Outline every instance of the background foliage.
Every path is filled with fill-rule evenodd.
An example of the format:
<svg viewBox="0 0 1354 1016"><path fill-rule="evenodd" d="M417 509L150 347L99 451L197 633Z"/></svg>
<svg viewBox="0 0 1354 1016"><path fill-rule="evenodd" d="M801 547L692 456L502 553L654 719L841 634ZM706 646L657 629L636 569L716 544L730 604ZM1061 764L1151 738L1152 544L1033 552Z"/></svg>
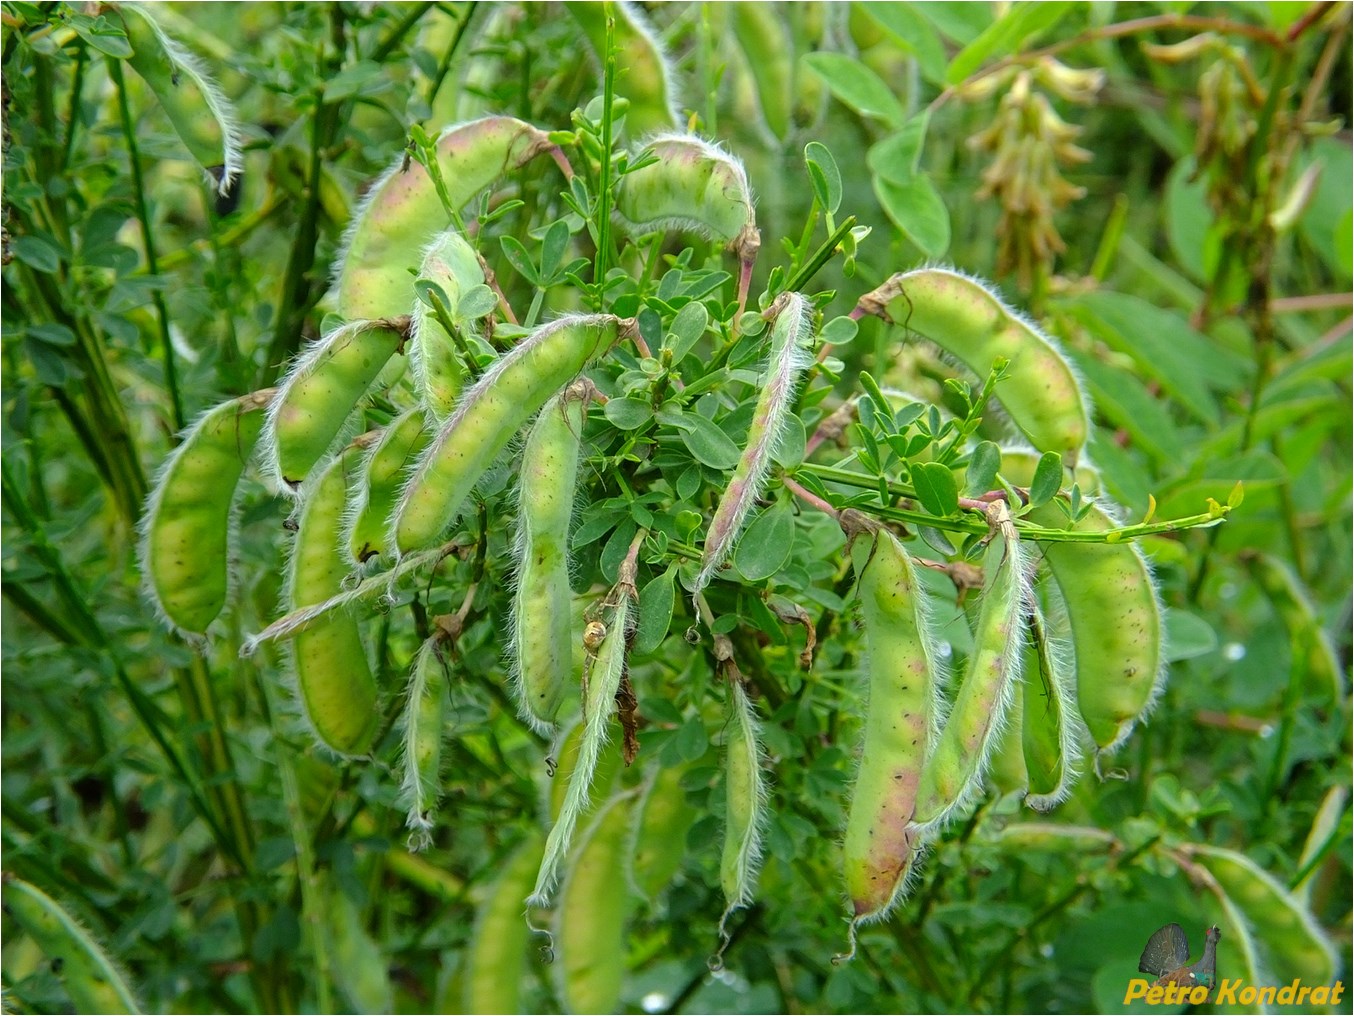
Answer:
<svg viewBox="0 0 1354 1016"><path fill-rule="evenodd" d="M820 242L805 143L826 145L841 173L842 212L871 227L852 269L831 262L813 285L840 292L829 316L894 271L936 258L994 279L1065 341L1098 405L1092 455L1130 517L1190 515L1245 481L1245 502L1221 528L1147 540L1170 609L1171 683L1150 721L1048 821L1063 832L1033 826L1016 801L991 796L929 854L909 902L866 934L853 964L831 965L844 940L837 845L860 727L860 662L834 526L804 526L775 591L803 599L826 636L813 671L798 671L799 633L760 649L746 629L737 636L755 658L773 788L759 903L738 921L726 972L707 973L717 916L721 714L706 653L682 645L684 598L666 645L635 665L647 756L689 765L680 786L697 816L673 887L633 911L613 962L624 970L622 1005L652 1011L1115 1011L1148 933L1176 919L1196 938L1220 913L1180 864L1185 842L1240 850L1308 905L1350 974L1350 702L1319 679L1323 630L1347 669L1350 619L1350 8L1327 4L661 5L649 10L679 112L746 160L767 247L804 251ZM216 203L153 94L121 66L129 51L114 21L67 4L3 4L5 93L3 865L64 901L124 965L148 1010L457 1009L475 909L537 818L542 755L503 693L503 590L482 587L457 647L461 676L442 823L429 852L406 852L395 776L379 765L335 764L313 749L289 704L281 655L239 659L235 647L274 616L285 506L256 484L242 510L239 604L205 656L164 633L141 598L133 546L148 477L185 421L222 398L265 386L322 322L330 265L358 194L404 148L410 132L497 111L559 129L602 90L596 62L581 57L589 15L560 6L433 3L166 6L162 24L198 54L239 110L245 173L234 205ZM844 394L861 368L938 401L946 366L866 321L838 354ZM25 1012L69 1009L67 991L34 942L6 928L3 973L9 1005ZM581 574L614 567L638 523L597 510L579 550ZM1050 117L1039 140L1051 158L1022 164L1015 143L1041 124L1009 114L1021 86L1045 95ZM386 684L406 671L415 646L388 617L373 627ZM553 973L532 955L521 983L525 1010L558 1009ZM641 46L621 54L618 93L658 67ZM527 209L556 200L541 171L520 181ZM1064 78L1041 56L1104 73L1103 88ZM453 610L460 600L455 573L426 606ZM1292 586L1257 581L1266 560L1287 569ZM1103 830L1113 850L1088 850L1076 830ZM503 226L535 252L525 212ZM521 308L535 291L518 276L507 296ZM563 286L546 292L546 310L571 298Z"/></svg>

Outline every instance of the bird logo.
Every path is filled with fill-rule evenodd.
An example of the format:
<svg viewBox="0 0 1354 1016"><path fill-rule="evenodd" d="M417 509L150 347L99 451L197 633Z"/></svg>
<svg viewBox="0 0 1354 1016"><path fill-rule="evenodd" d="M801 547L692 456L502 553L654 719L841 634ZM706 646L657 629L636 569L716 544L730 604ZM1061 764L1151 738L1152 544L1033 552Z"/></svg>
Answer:
<svg viewBox="0 0 1354 1016"><path fill-rule="evenodd" d="M1202 985L1211 991L1217 984L1216 969L1216 948L1221 934L1216 924L1206 929L1203 955L1196 963L1187 966L1190 953L1188 939L1180 925L1172 923L1164 926L1151 935L1140 957L1139 971L1157 977L1155 986L1173 986L1193 987Z"/></svg>

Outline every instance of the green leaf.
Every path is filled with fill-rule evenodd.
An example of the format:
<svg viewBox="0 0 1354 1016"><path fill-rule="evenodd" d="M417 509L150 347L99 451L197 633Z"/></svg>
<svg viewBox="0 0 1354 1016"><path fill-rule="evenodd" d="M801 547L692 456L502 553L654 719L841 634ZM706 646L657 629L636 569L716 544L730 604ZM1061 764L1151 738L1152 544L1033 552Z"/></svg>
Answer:
<svg viewBox="0 0 1354 1016"><path fill-rule="evenodd" d="M1205 620L1190 612L1175 608L1165 608L1165 618L1167 662L1175 662L1205 655L1216 648L1218 644L1217 634Z"/></svg>
<svg viewBox="0 0 1354 1016"><path fill-rule="evenodd" d="M1031 507L1038 507L1051 501L1061 487L1063 476L1061 455L1055 452L1045 452L1038 461L1029 490Z"/></svg>
<svg viewBox="0 0 1354 1016"><path fill-rule="evenodd" d="M949 467L937 462L915 464L912 469L912 481L918 500L926 511L938 517L947 517L955 514L958 509L958 489L952 472Z"/></svg>
<svg viewBox="0 0 1354 1016"><path fill-rule="evenodd" d="M15 237L11 243L11 250L17 259L37 271L44 273L54 273L58 270L61 259L61 250L55 242L45 235L31 234Z"/></svg>
<svg viewBox="0 0 1354 1016"><path fill-rule="evenodd" d="M90 46L102 53L115 58L125 59L133 56L133 50L122 27L115 24L103 15L93 18L83 15L77 14L69 17L69 24Z"/></svg>
<svg viewBox="0 0 1354 1016"><path fill-rule="evenodd" d="M708 326L709 316L708 312L703 304L693 301L680 309L673 319L670 331L665 341L666 347L672 350L674 364L680 362L701 338Z"/></svg>
<svg viewBox="0 0 1354 1016"><path fill-rule="evenodd" d="M368 60L361 60L324 80L323 93L326 101L333 102L381 92L393 87L393 83L382 64Z"/></svg>
<svg viewBox="0 0 1354 1016"><path fill-rule="evenodd" d="M484 284L479 284L466 291L462 296L455 311L456 317L462 321L476 320L493 312L498 307L498 300L496 295L490 287Z"/></svg>
<svg viewBox="0 0 1354 1016"><path fill-rule="evenodd" d="M973 41L994 22L992 8L984 4L977 4L963 0L943 0L937 2L918 5L918 9L943 35L961 46L966 46Z"/></svg>
<svg viewBox="0 0 1354 1016"><path fill-rule="evenodd" d="M1170 414L1160 401L1153 399L1130 373L1110 366L1088 355L1074 353L1073 358L1086 382L1099 413L1127 432L1137 446L1162 462L1180 461L1184 457L1185 441Z"/></svg>
<svg viewBox="0 0 1354 1016"><path fill-rule="evenodd" d="M653 417L653 408L648 400L627 397L625 398L614 398L605 403L604 414L608 421L621 430L634 430L647 424Z"/></svg>
<svg viewBox="0 0 1354 1016"><path fill-rule="evenodd" d="M673 615L675 603L675 591L674 587L675 567L669 567L666 571L650 580L640 592L638 602L639 620L632 651L642 653L651 652L659 646L667 635Z"/></svg>
<svg viewBox="0 0 1354 1016"><path fill-rule="evenodd" d="M872 173L885 179L900 184L907 183L917 174L929 122L929 109L909 120L900 130L872 146L867 154L867 163Z"/></svg>
<svg viewBox="0 0 1354 1016"><path fill-rule="evenodd" d="M858 9L874 20L901 49L915 57L922 76L931 84L944 85L948 59L944 45L932 25L916 8L914 4L901 2L873 2L858 5Z"/></svg>
<svg viewBox="0 0 1354 1016"><path fill-rule="evenodd" d="M1144 376L1153 379L1199 421L1216 427L1220 416L1212 391L1226 394L1248 383L1251 367L1246 361L1192 328L1183 314L1156 306L1140 297L1104 290L1083 295L1077 302L1078 315L1107 345L1134 358Z"/></svg>
<svg viewBox="0 0 1354 1016"><path fill-rule="evenodd" d="M991 490L1001 463L1001 453L999 448L993 441L982 441L973 449L966 472L965 490L969 495L976 496Z"/></svg>
<svg viewBox="0 0 1354 1016"><path fill-rule="evenodd" d="M847 316L843 315L835 318L825 323L820 331L819 336L824 343L839 346L850 343L856 336L859 330L858 322Z"/></svg>
<svg viewBox="0 0 1354 1016"><path fill-rule="evenodd" d="M842 198L842 185L840 173L835 160L828 148L819 142L814 141L806 145L804 153L806 162L811 171L816 168L821 175L824 193L820 195L820 202L829 213L836 214Z"/></svg>
<svg viewBox="0 0 1354 1016"><path fill-rule="evenodd" d="M528 253L523 244L513 236L505 235L500 238L501 248L505 256L516 271L528 281L534 285L539 285L539 277Z"/></svg>
<svg viewBox="0 0 1354 1016"><path fill-rule="evenodd" d="M569 230L565 220L555 220L546 230L543 238L541 260L541 279L546 280L553 280L562 261L569 239Z"/></svg>
<svg viewBox="0 0 1354 1016"><path fill-rule="evenodd" d="M943 256L950 244L951 230L949 213L941 197L928 177L919 175L904 183L890 181L877 176L873 178L874 190L886 214L925 255L934 258Z"/></svg>
<svg viewBox="0 0 1354 1016"><path fill-rule="evenodd" d="M1027 43L1055 26L1071 9L1072 4L1061 2L1030 2L1026 1L1010 8L1005 15L992 24L955 56L945 74L948 84L958 84L974 73L988 59L1010 55Z"/></svg>
<svg viewBox="0 0 1354 1016"><path fill-rule="evenodd" d="M778 573L789 559L793 550L795 533L793 509L787 501L779 500L750 523L740 538L734 557L734 563L739 572L749 581L760 582Z"/></svg>
<svg viewBox="0 0 1354 1016"><path fill-rule="evenodd" d="M905 118L904 110L888 87L876 73L857 60L844 54L832 52L814 52L805 56L804 61L817 74L840 101L862 115L878 119L893 127L901 125Z"/></svg>
<svg viewBox="0 0 1354 1016"><path fill-rule="evenodd" d="M49 345L69 347L76 345L77 339L73 331L67 326L57 323L43 323L30 326L27 330L29 337Z"/></svg>
<svg viewBox="0 0 1354 1016"><path fill-rule="evenodd" d="M682 762L694 762L704 754L710 742L703 722L698 714L688 718L678 731L673 742L674 750Z"/></svg>
<svg viewBox="0 0 1354 1016"><path fill-rule="evenodd" d="M683 425L680 431L681 438L694 457L703 464L719 470L731 469L738 464L741 454L739 448L717 425L696 413L688 413L683 415Z"/></svg>

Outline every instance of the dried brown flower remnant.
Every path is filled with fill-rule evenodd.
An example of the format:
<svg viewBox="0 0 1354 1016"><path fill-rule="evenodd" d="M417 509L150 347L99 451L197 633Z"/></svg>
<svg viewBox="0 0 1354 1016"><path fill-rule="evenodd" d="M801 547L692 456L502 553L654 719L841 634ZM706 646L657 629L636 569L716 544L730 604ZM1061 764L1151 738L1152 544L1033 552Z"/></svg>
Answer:
<svg viewBox="0 0 1354 1016"><path fill-rule="evenodd" d="M995 198L1003 211L999 226L998 272L1016 272L1020 285L1026 289L1050 273L1055 256L1066 248L1053 221L1054 213L1085 195L1085 188L1071 184L1061 174L1061 168L1088 162L1092 154L1074 143L1082 128L1066 123L1053 108L1044 89L1072 102L1089 103L1103 83L1103 72L1069 68L1050 58L1043 58L1035 66L1015 71L992 124L968 140L974 150L991 153L992 160L982 175L982 184L975 196L980 200ZM970 98L992 94L1001 77L992 76L982 88L960 89L960 94Z"/></svg>

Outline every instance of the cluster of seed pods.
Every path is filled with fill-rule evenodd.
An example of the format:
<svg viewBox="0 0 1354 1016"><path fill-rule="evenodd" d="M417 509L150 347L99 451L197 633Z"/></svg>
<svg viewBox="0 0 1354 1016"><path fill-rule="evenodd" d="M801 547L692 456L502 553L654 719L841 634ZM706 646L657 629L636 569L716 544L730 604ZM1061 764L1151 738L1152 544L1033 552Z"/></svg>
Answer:
<svg viewBox="0 0 1354 1016"><path fill-rule="evenodd" d="M532 159L548 156L568 175L568 161L542 130L511 117L490 117L446 129L435 142L441 185L419 164L398 163L375 183L352 225L336 276L335 304L344 321L299 356L277 388L226 401L194 423L164 467L146 509L141 550L147 594L169 625L201 644L228 601L232 503L251 457L278 492L297 501L282 617L246 644L287 641L299 706L318 742L338 756L364 758L374 750L380 697L353 605L445 553L476 484L509 456L518 490L511 630L512 685L524 723L549 738L557 765L549 832L524 844L486 904L479 923L520 951L524 938L500 933L528 896L534 909L552 904L569 1004L594 1011L611 1007L616 986L573 921L598 927L588 908L617 866L629 867L638 892L656 895L681 863L680 843L694 816L682 800L679 769L657 770L636 787L610 791L617 759L609 730L624 694L640 610L633 549L612 588L593 595L580 632L570 589L568 550L587 416L597 393L586 373L638 332L635 321L604 313L563 315L530 331L490 361L470 363L464 350L479 348L498 301L469 299L492 282L470 236L438 223ZM1111 507L1092 502L1072 523L1052 502L1032 512L997 498L990 502L973 652L948 693L929 602L912 553L895 532L855 510L840 513L855 556L869 681L863 745L842 851L853 943L857 923L881 917L901 896L924 845L981 792L989 773L1042 811L1067 796L1084 742L1106 752L1119 745L1156 696L1162 678L1161 609L1148 563L1135 544L1062 542L1028 546L1037 528L1094 532L1116 525ZM1025 443L1075 465L1090 429L1082 386L1054 342L977 280L943 268L898 273L859 302L858 312L897 322L981 376L1000 358L1009 364L995 397ZM615 215L632 238L674 228L718 240L739 262L739 308L745 304L760 239L743 166L719 147L689 135L663 133L645 146L655 157L620 179ZM816 315L810 298L787 291L766 302L765 352L745 445L709 515L691 593L699 609L771 479L773 450L813 357ZM715 635L713 655L727 684L725 839L720 873L729 915L753 896L769 792L752 688L742 680L728 639ZM456 632L437 626L414 658L402 720L404 797L413 844L426 842L434 823L448 715L447 649ZM381 430L358 433L365 398L378 387L403 409ZM1012 449L1001 473L1014 486L1028 482L1037 455ZM571 684L581 687L582 719L561 737L561 705ZM432 282L449 303L437 316L415 296L414 279ZM493 991L477 944L466 990Z"/></svg>

